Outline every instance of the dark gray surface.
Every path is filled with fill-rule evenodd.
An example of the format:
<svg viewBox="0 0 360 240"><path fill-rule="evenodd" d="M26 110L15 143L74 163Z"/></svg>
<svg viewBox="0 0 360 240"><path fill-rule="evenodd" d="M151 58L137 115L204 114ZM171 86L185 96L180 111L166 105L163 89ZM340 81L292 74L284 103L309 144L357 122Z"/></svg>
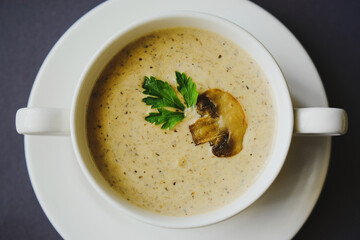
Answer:
<svg viewBox="0 0 360 240"><path fill-rule="evenodd" d="M289 28L304 46L313 60L323 80L330 105L346 109L349 116L350 127L347 135L333 138L333 145L329 170L323 191L312 214L294 239L360 239L360 173L359 134L360 110L359 105L360 73L360 0L354 0L309 0L253 0L258 4L274 15ZM55 1L27 0L0 0L0 112L1 116L0 135L0 239L62 239L52 226L41 209L34 193L27 173L23 147L23 137L16 133L14 122L15 113L18 108L26 106L32 84L41 65L47 54L60 36L81 16L101 2L100 0Z"/></svg>

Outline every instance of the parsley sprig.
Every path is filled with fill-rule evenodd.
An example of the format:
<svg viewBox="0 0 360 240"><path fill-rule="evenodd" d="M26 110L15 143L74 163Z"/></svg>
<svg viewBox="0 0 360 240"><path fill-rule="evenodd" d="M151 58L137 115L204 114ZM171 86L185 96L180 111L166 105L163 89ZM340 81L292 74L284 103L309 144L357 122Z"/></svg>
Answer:
<svg viewBox="0 0 360 240"><path fill-rule="evenodd" d="M157 108L158 112L152 112L144 119L147 121L156 125L163 124L161 128L164 129L171 129L186 117L184 113L185 109L184 105L177 96L175 91L168 83L151 76L150 77L144 76L145 81L144 80L143 88L146 90L142 93L150 95L142 100L147 104L145 105L150 105L152 109ZM187 77L185 73L181 73L177 71L175 72L176 80L178 84L177 89L180 92L184 99L185 103L188 108L195 107L196 103L197 103L198 93L196 89L196 84L192 81L191 77ZM171 111L164 108L175 108L177 111Z"/></svg>

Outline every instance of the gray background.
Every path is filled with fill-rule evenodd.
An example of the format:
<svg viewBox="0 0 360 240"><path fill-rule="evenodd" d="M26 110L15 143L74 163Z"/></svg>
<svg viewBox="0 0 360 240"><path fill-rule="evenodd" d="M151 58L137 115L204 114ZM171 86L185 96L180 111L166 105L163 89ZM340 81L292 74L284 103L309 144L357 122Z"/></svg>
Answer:
<svg viewBox="0 0 360 240"><path fill-rule="evenodd" d="M360 239L360 176L359 172L360 164L359 150L360 146L360 109L359 84L360 60L360 0L253 0L258 4L275 16L299 39L313 60L323 80L330 105L346 109L349 116L350 127L347 135L333 138L330 166L324 188L314 210L305 224L294 239ZM59 1L23 0L0 0L0 239L62 239L52 226L41 209L34 193L27 173L24 152L23 137L16 133L14 122L16 110L26 105L33 82L40 67L47 54L58 39L77 19L102 1L96 0Z"/></svg>

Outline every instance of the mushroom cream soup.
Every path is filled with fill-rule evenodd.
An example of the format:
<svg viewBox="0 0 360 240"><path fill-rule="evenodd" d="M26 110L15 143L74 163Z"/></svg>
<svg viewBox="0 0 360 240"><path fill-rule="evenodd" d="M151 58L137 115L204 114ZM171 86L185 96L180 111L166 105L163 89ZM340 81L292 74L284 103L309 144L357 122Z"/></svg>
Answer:
<svg viewBox="0 0 360 240"><path fill-rule="evenodd" d="M267 80L259 66L246 52L229 40L217 34L204 30L189 28L173 28L153 32L129 44L116 55L103 71L94 87L88 104L87 119L87 127L88 143L95 162L105 179L124 199L141 208L164 215L175 216L196 215L220 208L242 195L255 181L266 165L268 157L271 151L275 125L275 112L273 108L272 91ZM189 127L200 117L194 109L185 111L185 118L171 130L163 130L160 125L155 125L146 121L145 117L156 110L145 104L142 100L145 96L143 90L144 76L152 76L167 82L176 90L175 71L184 72L196 83L199 94L211 89L219 89L238 101L246 117L247 127L240 152L230 157L219 157L215 156L209 143L196 145ZM181 101L183 97L176 91Z"/></svg>

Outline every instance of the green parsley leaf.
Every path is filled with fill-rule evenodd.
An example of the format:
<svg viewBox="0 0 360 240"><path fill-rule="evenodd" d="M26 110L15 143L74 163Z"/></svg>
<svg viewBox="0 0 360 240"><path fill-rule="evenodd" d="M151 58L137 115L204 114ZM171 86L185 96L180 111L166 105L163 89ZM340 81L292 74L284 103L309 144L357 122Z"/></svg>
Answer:
<svg viewBox="0 0 360 240"><path fill-rule="evenodd" d="M186 73L181 73L177 71L175 72L176 76L176 80L178 84L177 90L182 94L186 103L187 107L195 107L196 103L197 103L198 93L196 89L196 84L193 82L192 81L191 77L188 77L184 74Z"/></svg>
<svg viewBox="0 0 360 240"><path fill-rule="evenodd" d="M159 80L152 76L149 78L145 76L145 80L143 86L144 89L146 89L143 93L154 97L148 97L143 99L143 100L147 105L151 105L151 108L156 108L171 107L184 111L185 107L181 102L177 96L173 88L166 82Z"/></svg>
<svg viewBox="0 0 360 240"><path fill-rule="evenodd" d="M151 96L142 99L142 101L151 106L152 109L157 108L159 112L152 112L144 119L147 121L156 125L163 124L161 128L164 129L171 129L186 117L184 113L185 107L179 99L176 94L173 88L168 83L158 79L152 76L149 77L145 76L144 79L143 88L146 90L143 93ZM192 82L191 78L182 73L176 71L176 80L178 84L177 90L181 93L184 98L187 107L195 107L197 101L198 93L196 90L196 84ZM179 109L176 111L170 111L163 108L168 107Z"/></svg>
<svg viewBox="0 0 360 240"><path fill-rule="evenodd" d="M146 120L147 121L151 123L155 123L155 125L163 124L161 128L164 129L170 129L170 130L178 123L185 118L184 113L182 112L177 112L169 111L165 109L161 108L158 109L159 112L158 113L152 112L145 118Z"/></svg>

